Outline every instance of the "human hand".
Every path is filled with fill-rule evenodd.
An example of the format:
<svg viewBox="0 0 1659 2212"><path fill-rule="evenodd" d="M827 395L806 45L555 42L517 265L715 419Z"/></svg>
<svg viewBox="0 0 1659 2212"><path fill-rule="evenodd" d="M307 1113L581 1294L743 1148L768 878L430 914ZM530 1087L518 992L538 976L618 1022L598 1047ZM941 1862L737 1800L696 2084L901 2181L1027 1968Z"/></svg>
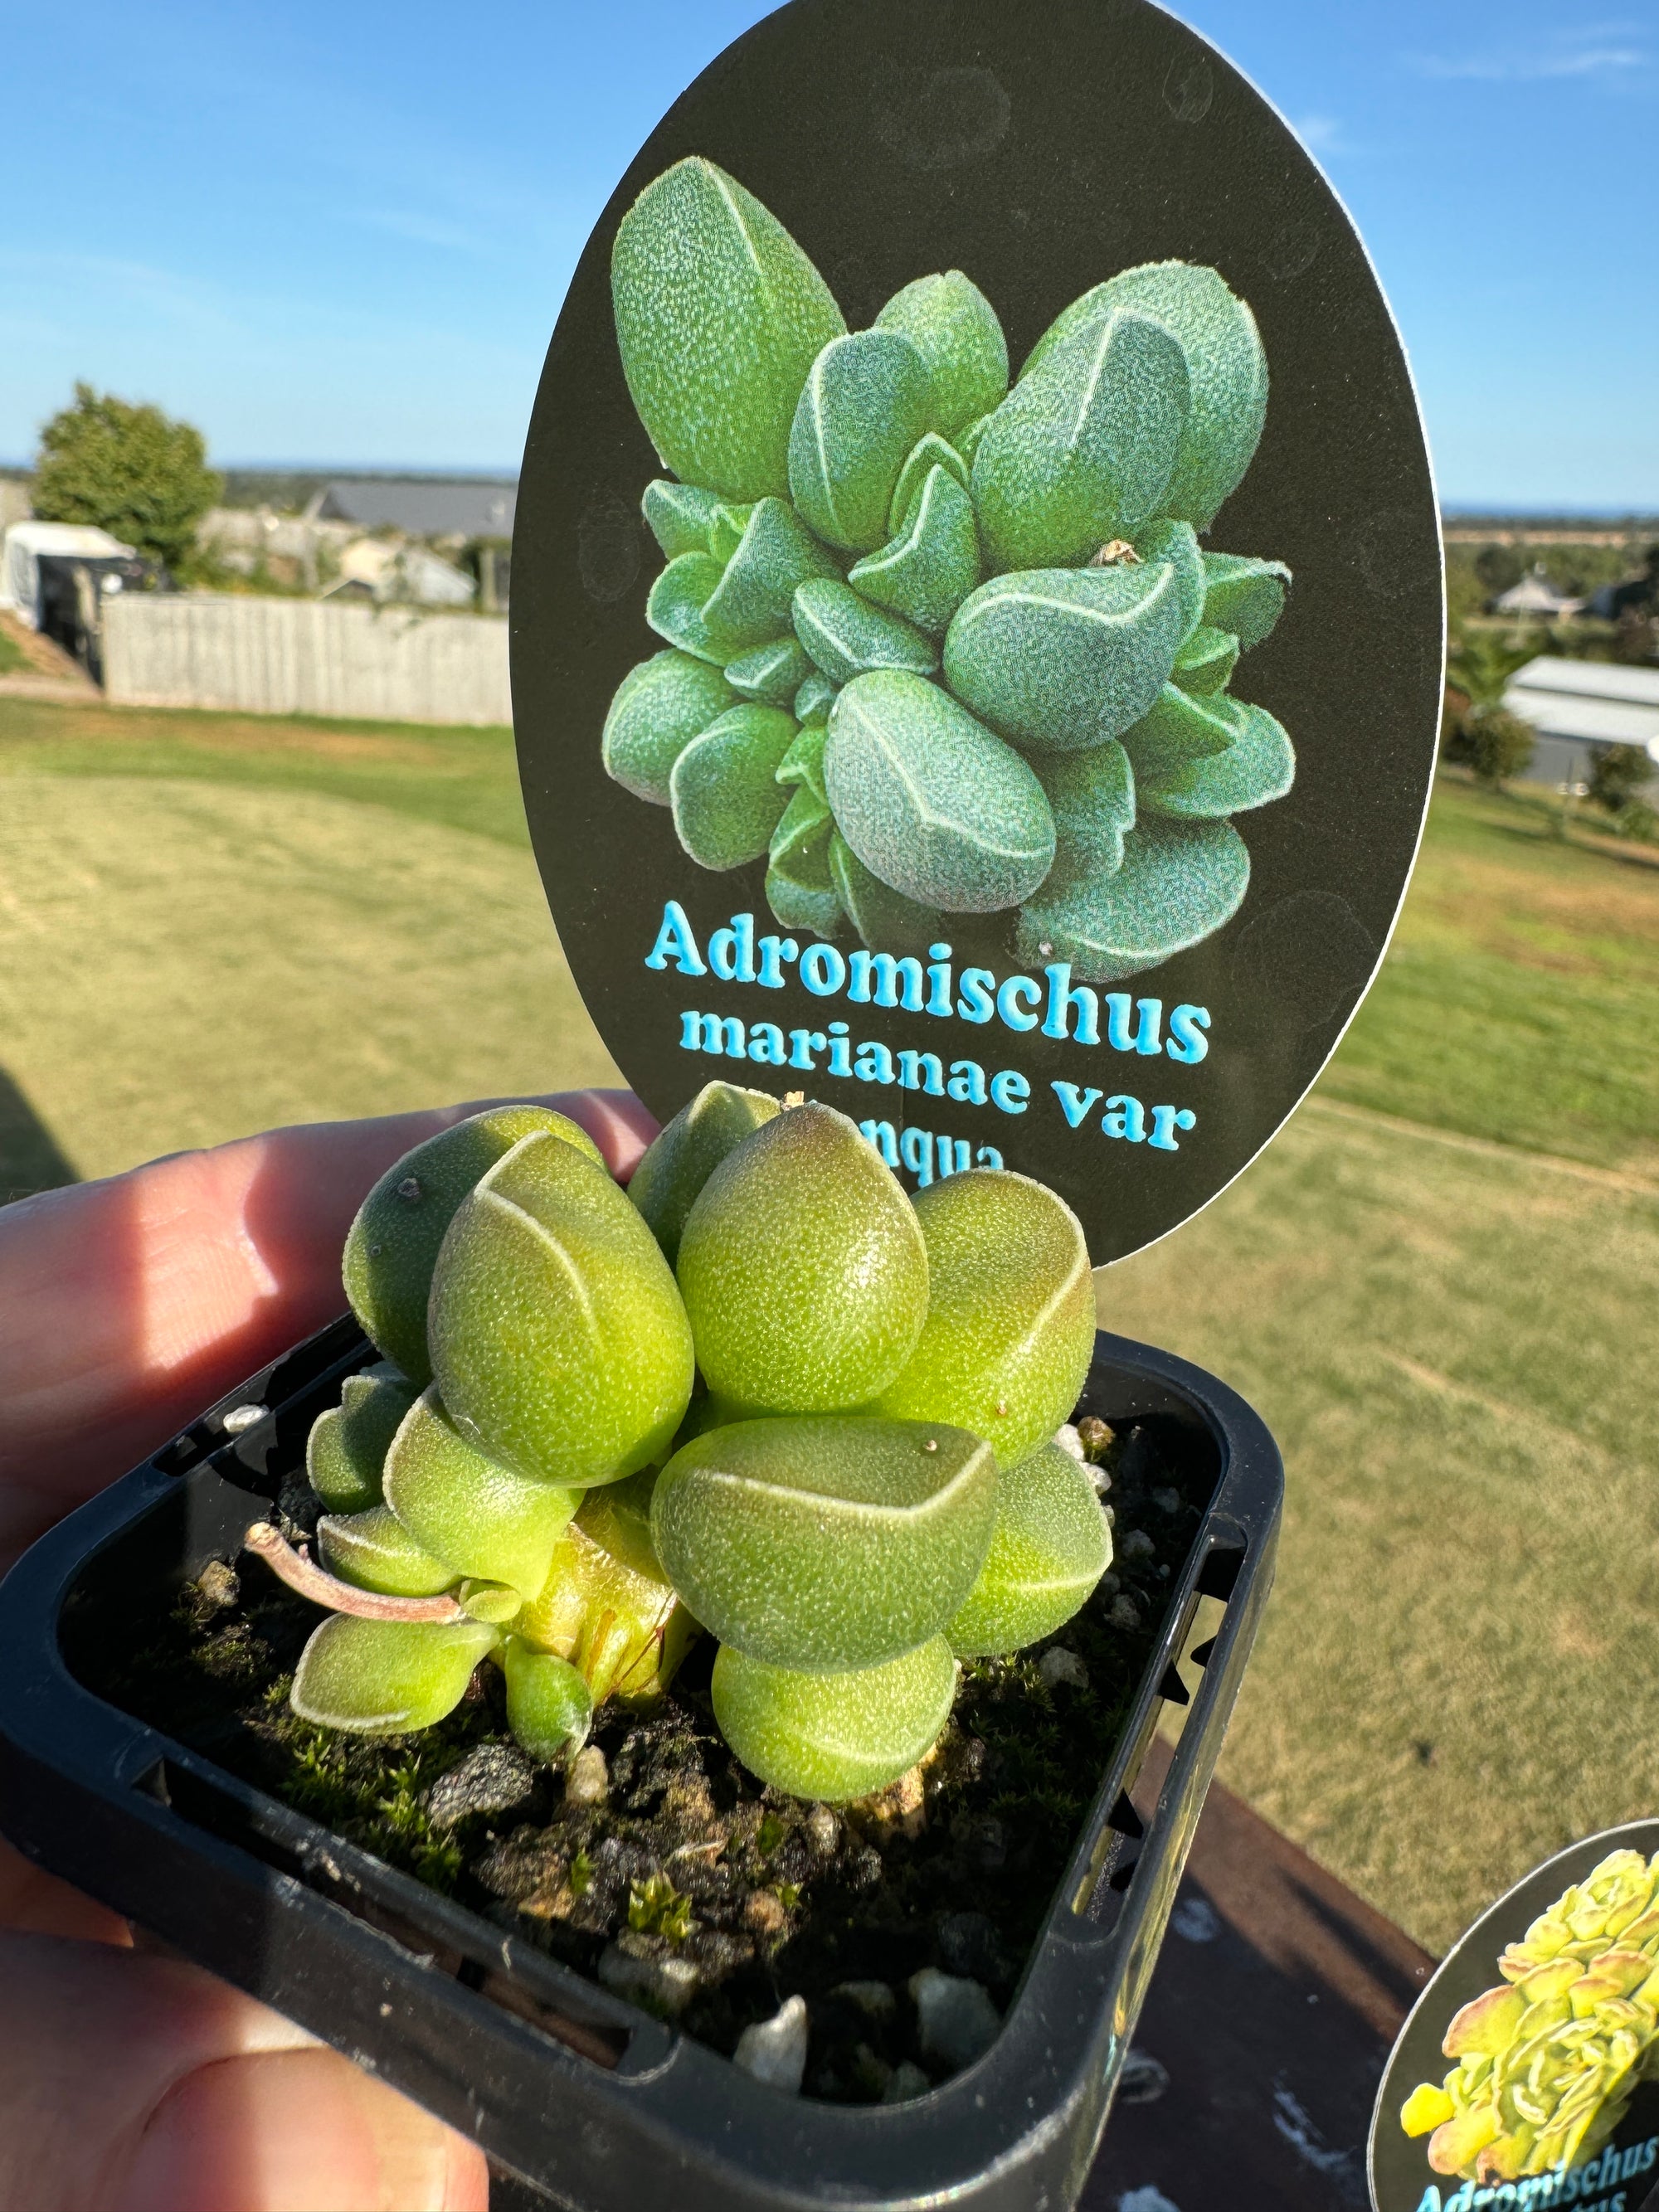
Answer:
<svg viewBox="0 0 1659 2212"><path fill-rule="evenodd" d="M488 2175L477 2147L284 2019L190 1965L138 1951L119 1917L35 1869L0 1840L0 2212L486 2212ZM340 1253L349 1224L369 1185L401 1153L479 1106L282 1130L205 1152L179 1154L116 1178L43 1194L0 1210L0 1571L62 1515L154 1449L217 1396L341 1311ZM618 1176L628 1175L655 1126L629 1093L584 1091L549 1101L584 1125Z"/></svg>

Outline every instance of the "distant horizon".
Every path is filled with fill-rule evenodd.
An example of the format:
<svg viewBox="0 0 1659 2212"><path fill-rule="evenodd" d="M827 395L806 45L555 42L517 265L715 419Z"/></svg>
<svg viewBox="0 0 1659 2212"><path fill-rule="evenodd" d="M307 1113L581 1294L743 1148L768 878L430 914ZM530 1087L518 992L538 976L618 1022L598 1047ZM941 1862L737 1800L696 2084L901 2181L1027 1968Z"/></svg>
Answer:
<svg viewBox="0 0 1659 2212"><path fill-rule="evenodd" d="M432 464L262 459L224 459L210 457L210 465L220 474L326 477L345 480L411 480L459 483L518 483L520 471L517 466L501 465L438 466ZM1441 501L1440 514L1445 522L1518 521L1613 524L1659 527L1659 507L1460 499ZM33 465L27 459L0 459L0 474L28 475Z"/></svg>

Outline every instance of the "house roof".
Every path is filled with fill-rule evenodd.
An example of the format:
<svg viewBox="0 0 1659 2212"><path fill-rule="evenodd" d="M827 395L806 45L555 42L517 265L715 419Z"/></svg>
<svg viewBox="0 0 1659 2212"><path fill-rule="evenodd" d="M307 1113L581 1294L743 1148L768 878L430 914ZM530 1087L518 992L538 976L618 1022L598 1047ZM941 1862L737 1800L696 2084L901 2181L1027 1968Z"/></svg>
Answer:
<svg viewBox="0 0 1659 2212"><path fill-rule="evenodd" d="M1531 723L1543 735L1582 742L1640 745L1659 761L1659 667L1602 664L1540 655L1516 672L1504 692L1506 708Z"/></svg>
<svg viewBox="0 0 1659 2212"><path fill-rule="evenodd" d="M311 510L316 518L349 521L368 530L390 526L417 538L459 537L467 538L509 537L513 530L517 490L515 480L399 479L333 479L313 501Z"/></svg>
<svg viewBox="0 0 1659 2212"><path fill-rule="evenodd" d="M1492 604L1495 611L1504 614L1535 612L1551 614L1577 611L1583 604L1582 600L1568 598L1557 592L1536 567L1515 585L1497 597Z"/></svg>

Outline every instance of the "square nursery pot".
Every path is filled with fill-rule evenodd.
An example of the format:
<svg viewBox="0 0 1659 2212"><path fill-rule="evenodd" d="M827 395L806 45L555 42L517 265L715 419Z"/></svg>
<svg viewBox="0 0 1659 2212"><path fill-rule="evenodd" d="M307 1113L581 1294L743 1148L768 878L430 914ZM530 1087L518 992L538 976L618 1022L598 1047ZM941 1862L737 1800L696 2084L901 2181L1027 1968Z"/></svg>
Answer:
<svg viewBox="0 0 1659 2212"><path fill-rule="evenodd" d="M1160 1588L1168 1596L1118 1736L994 2043L966 2069L908 2103L854 2106L780 2094L721 2056L135 1718L88 1682L119 1682L123 1656L186 1579L228 1556L302 1463L309 1425L373 1352L344 1319L276 1361L40 1541L7 1578L0 1601L0 1820L26 1854L315 2033L478 2141L499 2165L532 2186L519 2200L614 2212L660 2198L685 2212L802 2212L814 2207L959 2205L1026 2212L1073 2204L1093 2160L1269 1584L1282 1495L1281 1461L1269 1432L1247 1403L1206 1373L1162 1352L1102 1333L1081 1406L1156 1456L1159 1482L1179 1491L1196 1533ZM1188 1707L1178 1746L1156 1793L1136 1790L1143 1759L1165 1702Z"/></svg>

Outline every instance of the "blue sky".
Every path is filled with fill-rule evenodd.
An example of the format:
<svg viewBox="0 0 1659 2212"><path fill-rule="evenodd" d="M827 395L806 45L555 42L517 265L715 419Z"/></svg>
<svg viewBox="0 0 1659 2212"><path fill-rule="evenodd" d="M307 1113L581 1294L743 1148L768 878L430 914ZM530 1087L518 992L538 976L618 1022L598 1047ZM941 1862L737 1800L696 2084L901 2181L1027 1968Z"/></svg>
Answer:
<svg viewBox="0 0 1659 2212"><path fill-rule="evenodd" d="M4 213L0 217L0 459L21 459L77 376L195 419L218 460L514 468L548 335L584 236L634 150L684 83L766 8L740 0L503 0L477 13L434 0L286 0L280 9L232 0L77 0L70 17L19 9L9 21ZM1410 346L1449 503L1659 510L1659 4L1612 13L1508 0L1188 0L1188 17L1244 68L1304 135L1361 225Z"/></svg>

